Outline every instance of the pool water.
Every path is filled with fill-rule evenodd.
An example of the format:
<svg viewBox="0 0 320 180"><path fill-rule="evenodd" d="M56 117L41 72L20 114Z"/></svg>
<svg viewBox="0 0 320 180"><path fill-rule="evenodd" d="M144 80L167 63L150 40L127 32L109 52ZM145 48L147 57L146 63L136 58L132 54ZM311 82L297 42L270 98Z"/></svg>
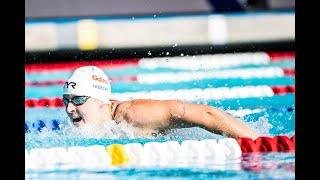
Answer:
<svg viewBox="0 0 320 180"><path fill-rule="evenodd" d="M285 135L292 137L295 133L295 93L274 94L266 93L259 94L260 89L266 87L295 85L295 77L277 73L281 69L295 69L294 57L290 58L285 58L281 61L277 61L257 64L253 63L242 64L212 68L184 69L177 67L169 67L160 66L152 69L141 66L126 66L114 68L102 68L111 79L112 91L116 97L125 99L129 96L138 97L150 94L154 91L161 92L165 95L172 93L183 99L196 103L207 104L224 110L232 114L263 136ZM93 179L140 179L144 178L153 179L167 178L172 179L225 179L295 179L295 152L288 153L278 152L270 153L248 153L243 155L240 163L217 166L213 164L192 162L182 167L137 167L133 166L127 167L116 167L111 169L97 170L63 170L57 169L53 171L40 172L34 171L26 171L26 178L55 178L62 179L66 178ZM109 133L109 137L84 137L76 134L68 133L71 128L64 107L42 107L38 108L26 107L25 112L25 122L29 129L25 134L25 148L29 150L37 148L101 145L105 146L118 143L123 144L137 142L142 144L156 141L161 142L173 140L180 142L186 140L218 139L224 137L212 133L198 127L177 129L163 136L146 138L133 135L125 127L117 134ZM62 85L57 83L44 86L34 85L26 85L25 99L37 98L47 98L62 97ZM26 82L37 82L65 80L71 75L72 70L54 71L48 71L35 72L25 71ZM48 130L44 129L40 132L31 127L34 122L39 122L39 120L46 122L56 120L59 124L59 130ZM126 78L135 76L132 81ZM251 87L262 86L256 90ZM199 88L202 95L198 98ZM195 60L202 58L195 56ZM240 89L249 87L252 89ZM219 95L210 93L212 91Z"/></svg>

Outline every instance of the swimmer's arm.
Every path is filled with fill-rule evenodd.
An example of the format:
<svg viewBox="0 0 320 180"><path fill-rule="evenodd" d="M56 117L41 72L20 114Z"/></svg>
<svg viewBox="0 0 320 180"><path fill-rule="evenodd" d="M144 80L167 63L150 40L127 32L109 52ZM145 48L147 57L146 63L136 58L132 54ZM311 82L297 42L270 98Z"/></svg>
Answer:
<svg viewBox="0 0 320 180"><path fill-rule="evenodd" d="M189 123L199 124L197 125L203 126L207 129L216 133L223 134L233 138L246 137L254 139L258 138L258 134L246 126L239 120L236 119L232 116L216 108L206 105L186 103L187 102L178 101L172 100L174 101L168 101L168 105L171 117L174 120L182 120Z"/></svg>

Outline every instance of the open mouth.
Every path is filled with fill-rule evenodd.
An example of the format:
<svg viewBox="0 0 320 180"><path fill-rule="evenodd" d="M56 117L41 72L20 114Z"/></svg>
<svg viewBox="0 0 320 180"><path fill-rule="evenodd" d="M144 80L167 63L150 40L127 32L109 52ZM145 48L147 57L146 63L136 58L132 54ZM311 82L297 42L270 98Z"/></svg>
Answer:
<svg viewBox="0 0 320 180"><path fill-rule="evenodd" d="M73 119L73 122L78 122L82 120L82 118L80 117Z"/></svg>
<svg viewBox="0 0 320 180"><path fill-rule="evenodd" d="M77 118L72 118L73 123L74 125L78 125L83 119L82 117L75 117Z"/></svg>

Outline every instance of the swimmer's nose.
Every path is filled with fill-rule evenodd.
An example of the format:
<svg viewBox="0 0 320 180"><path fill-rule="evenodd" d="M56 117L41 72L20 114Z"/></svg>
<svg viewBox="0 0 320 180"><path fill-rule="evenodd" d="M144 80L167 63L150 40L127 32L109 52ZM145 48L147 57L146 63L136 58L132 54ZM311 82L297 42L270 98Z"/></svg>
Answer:
<svg viewBox="0 0 320 180"><path fill-rule="evenodd" d="M70 102L66 105L66 111L69 113L75 112L76 110L75 105Z"/></svg>

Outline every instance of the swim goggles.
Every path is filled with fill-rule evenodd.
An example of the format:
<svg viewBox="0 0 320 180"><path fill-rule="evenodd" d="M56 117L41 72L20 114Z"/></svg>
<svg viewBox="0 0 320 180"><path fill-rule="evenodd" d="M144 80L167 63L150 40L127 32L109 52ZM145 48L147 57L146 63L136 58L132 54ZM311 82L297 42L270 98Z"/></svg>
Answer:
<svg viewBox="0 0 320 180"><path fill-rule="evenodd" d="M76 106L78 106L83 104L91 97L87 96L74 96L73 98L69 99L67 97L63 96L63 102L65 106L67 106L69 102L70 102Z"/></svg>

